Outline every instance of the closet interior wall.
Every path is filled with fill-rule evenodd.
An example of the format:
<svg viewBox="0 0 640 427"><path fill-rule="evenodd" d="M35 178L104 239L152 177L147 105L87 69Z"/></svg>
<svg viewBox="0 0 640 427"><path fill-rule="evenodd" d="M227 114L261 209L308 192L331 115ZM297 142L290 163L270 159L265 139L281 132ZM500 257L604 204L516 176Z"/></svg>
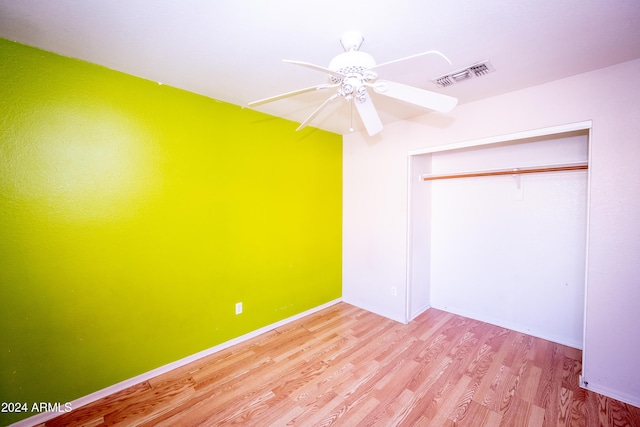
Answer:
<svg viewBox="0 0 640 427"><path fill-rule="evenodd" d="M505 327L582 349L583 336L587 218L587 170L421 181L420 176L473 171L532 167L588 161L588 129L564 133L411 156L410 161L411 179L409 274L410 290L407 305L408 321L430 306Z"/></svg>

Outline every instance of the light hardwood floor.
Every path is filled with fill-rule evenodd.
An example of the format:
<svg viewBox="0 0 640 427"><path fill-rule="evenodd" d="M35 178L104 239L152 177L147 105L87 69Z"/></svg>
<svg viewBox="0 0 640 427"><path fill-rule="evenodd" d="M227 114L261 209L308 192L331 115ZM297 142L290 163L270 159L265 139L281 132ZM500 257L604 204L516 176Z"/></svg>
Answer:
<svg viewBox="0 0 640 427"><path fill-rule="evenodd" d="M344 303L331 307L245 342L51 420L42 426L101 426L105 425L168 426L221 426L232 425L255 426L368 426L640 426L640 409L580 388L577 380L581 370L581 352L575 349L434 309L429 310L406 326Z"/></svg>

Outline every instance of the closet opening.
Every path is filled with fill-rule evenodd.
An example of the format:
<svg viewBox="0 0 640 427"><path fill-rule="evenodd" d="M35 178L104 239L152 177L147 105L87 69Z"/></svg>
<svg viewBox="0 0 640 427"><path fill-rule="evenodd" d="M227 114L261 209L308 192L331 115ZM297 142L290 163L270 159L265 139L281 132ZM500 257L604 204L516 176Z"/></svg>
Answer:
<svg viewBox="0 0 640 427"><path fill-rule="evenodd" d="M577 348L583 347L587 233L589 144L590 121L417 150L409 153L409 178L407 296L406 314L408 322L428 308L433 307Z"/></svg>

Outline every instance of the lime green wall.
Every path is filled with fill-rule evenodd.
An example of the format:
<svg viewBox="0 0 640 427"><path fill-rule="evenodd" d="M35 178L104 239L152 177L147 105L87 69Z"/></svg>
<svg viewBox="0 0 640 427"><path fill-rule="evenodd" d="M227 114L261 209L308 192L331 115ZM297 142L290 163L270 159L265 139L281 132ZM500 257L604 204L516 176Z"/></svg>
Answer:
<svg viewBox="0 0 640 427"><path fill-rule="evenodd" d="M341 239L342 137L314 129L296 133L294 123L92 65L0 39L0 356L0 402L67 402L340 297L341 293ZM244 314L235 316L235 302L243 301ZM20 418L0 414L0 424Z"/></svg>

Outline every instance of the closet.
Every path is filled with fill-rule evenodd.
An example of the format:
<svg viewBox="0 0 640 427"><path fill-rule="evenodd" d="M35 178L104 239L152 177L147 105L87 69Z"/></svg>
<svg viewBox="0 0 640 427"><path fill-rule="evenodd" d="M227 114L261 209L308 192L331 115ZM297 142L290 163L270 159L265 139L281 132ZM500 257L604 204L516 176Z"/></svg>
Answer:
<svg viewBox="0 0 640 427"><path fill-rule="evenodd" d="M584 314L587 227L589 140L590 122L574 124L409 152L408 284L407 321L431 306L582 349Z"/></svg>

